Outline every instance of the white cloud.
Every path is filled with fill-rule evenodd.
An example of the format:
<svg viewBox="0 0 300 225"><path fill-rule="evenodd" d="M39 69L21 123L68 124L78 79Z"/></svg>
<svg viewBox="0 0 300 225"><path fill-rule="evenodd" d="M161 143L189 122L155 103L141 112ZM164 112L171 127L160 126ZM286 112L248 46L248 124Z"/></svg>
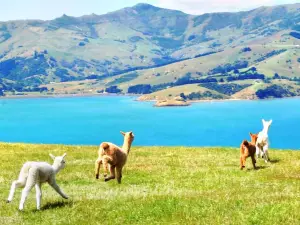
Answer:
<svg viewBox="0 0 300 225"><path fill-rule="evenodd" d="M296 3L300 1L294 0L157 0L157 6L159 7L180 10L186 12L186 13L198 15L200 14L212 12L227 12L247 10L262 6L267 6L279 4L283 4Z"/></svg>

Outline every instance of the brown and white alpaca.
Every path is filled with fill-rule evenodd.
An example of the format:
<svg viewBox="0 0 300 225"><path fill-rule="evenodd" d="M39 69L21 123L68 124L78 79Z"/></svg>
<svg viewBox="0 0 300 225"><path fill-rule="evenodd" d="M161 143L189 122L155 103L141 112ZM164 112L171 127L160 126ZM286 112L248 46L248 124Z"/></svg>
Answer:
<svg viewBox="0 0 300 225"><path fill-rule="evenodd" d="M246 140L245 140L241 143L240 150L240 168L241 170L245 167L246 159L247 158L250 156L252 160L252 163L255 170L256 168L256 164L255 166L256 161L255 159L256 147L256 143L258 136L258 135L250 133L251 141L251 143L250 143Z"/></svg>
<svg viewBox="0 0 300 225"><path fill-rule="evenodd" d="M131 146L132 143L134 139L134 135L132 131L126 133L121 131L121 133L124 137L124 142L122 148L121 148L114 144L109 142L105 142L101 143L99 149L98 154L98 158L95 163L95 171L96 179L99 179L99 173L101 165L102 163L105 171L104 173L105 181L108 181L115 178L116 175L118 183L121 183L122 175L122 170L124 166L126 163L127 159ZM109 164L110 168L110 176L106 178Z"/></svg>
<svg viewBox="0 0 300 225"><path fill-rule="evenodd" d="M258 133L258 138L256 144L256 154L258 159L259 157L259 153L263 159L264 157L264 159L266 163L270 160L268 152L269 144L268 132L269 128L272 123L272 120L268 121L265 121L263 118L262 121L263 125L263 129L262 131Z"/></svg>

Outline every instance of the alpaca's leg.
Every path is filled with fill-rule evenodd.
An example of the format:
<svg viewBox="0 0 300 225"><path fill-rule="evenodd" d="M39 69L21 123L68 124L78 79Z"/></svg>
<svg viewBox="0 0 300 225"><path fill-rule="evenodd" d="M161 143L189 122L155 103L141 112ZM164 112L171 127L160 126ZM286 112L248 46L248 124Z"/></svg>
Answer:
<svg viewBox="0 0 300 225"><path fill-rule="evenodd" d="M267 144L263 147L264 159L266 163L269 161L268 150L268 144Z"/></svg>
<svg viewBox="0 0 300 225"><path fill-rule="evenodd" d="M108 168L109 164L108 164L107 160L104 160L103 162L104 176L105 177L107 177L108 172Z"/></svg>
<svg viewBox="0 0 300 225"><path fill-rule="evenodd" d="M37 168L35 167L29 168L28 175L24 189L23 188L21 198L19 206L19 210L23 210L24 206L24 204L28 195L30 191L38 181L39 179L39 172Z"/></svg>
<svg viewBox="0 0 300 225"><path fill-rule="evenodd" d="M109 181L111 179L115 179L115 166L113 166L110 164L113 164L113 159L109 156L106 155L102 156L102 161L104 169L107 172L105 172L107 175L108 165L110 165L110 171L110 176L105 178L105 181Z"/></svg>
<svg viewBox="0 0 300 225"><path fill-rule="evenodd" d="M23 180L19 180L13 181L11 187L8 199L7 198L7 203L11 202L13 199L13 198L15 191L16 188L23 187L25 186L26 181L25 179Z"/></svg>
<svg viewBox="0 0 300 225"><path fill-rule="evenodd" d="M258 160L260 152L260 148L256 143L256 157Z"/></svg>
<svg viewBox="0 0 300 225"><path fill-rule="evenodd" d="M247 155L243 154L245 155L242 155L242 169L245 168L246 161Z"/></svg>
<svg viewBox="0 0 300 225"><path fill-rule="evenodd" d="M100 169L102 163L102 159L100 157L96 160L95 165L95 173L96 179L99 179L99 175Z"/></svg>
<svg viewBox="0 0 300 225"><path fill-rule="evenodd" d="M27 197L30 191L33 187L36 184L33 182L30 181L32 180L27 180L26 184L23 190L22 189L22 193L20 202L19 206L19 210L23 210L24 208L24 204Z"/></svg>
<svg viewBox="0 0 300 225"><path fill-rule="evenodd" d="M251 158L254 169L256 169L256 164L255 166L256 162L254 154L250 156L252 157Z"/></svg>
<svg viewBox="0 0 300 225"><path fill-rule="evenodd" d="M122 174L122 167L116 167L116 174L118 183L121 184Z"/></svg>
<svg viewBox="0 0 300 225"><path fill-rule="evenodd" d="M105 178L105 182L106 182L112 179L115 179L115 166L111 165L110 168L110 176Z"/></svg>
<svg viewBox="0 0 300 225"><path fill-rule="evenodd" d="M268 151L268 149L265 154L266 154L268 161L270 161L270 159Z"/></svg>
<svg viewBox="0 0 300 225"><path fill-rule="evenodd" d="M67 199L68 199L68 197L60 188L57 184L54 176L52 176L49 180L48 182L51 187L60 195L64 198Z"/></svg>
<svg viewBox="0 0 300 225"><path fill-rule="evenodd" d="M264 158L264 152L263 148L265 147L260 147L260 154L261 158Z"/></svg>
<svg viewBox="0 0 300 225"><path fill-rule="evenodd" d="M40 210L41 204L42 195L41 184L39 183L38 182L35 186L36 192L36 196L37 210Z"/></svg>
<svg viewBox="0 0 300 225"><path fill-rule="evenodd" d="M240 158L240 169L242 170L244 168L243 161L243 155L241 155Z"/></svg>

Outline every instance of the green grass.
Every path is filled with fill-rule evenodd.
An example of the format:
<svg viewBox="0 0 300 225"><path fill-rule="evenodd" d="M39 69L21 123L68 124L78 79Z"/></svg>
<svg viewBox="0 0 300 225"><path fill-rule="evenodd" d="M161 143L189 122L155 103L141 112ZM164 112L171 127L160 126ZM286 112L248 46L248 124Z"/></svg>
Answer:
<svg viewBox="0 0 300 225"><path fill-rule="evenodd" d="M263 160L259 159L257 164L259 169L254 171L248 159L245 171L239 170L239 150L235 148L198 148L176 147L133 147L123 174L122 184L118 185L115 180L106 183L102 180L94 180L94 162L96 158L97 146L32 145L22 144L10 144L0 143L0 150L2 161L0 168L0 195L2 200L0 204L0 224L7 224L183 224L300 224L299 210L300 206L300 151L290 151L270 150L271 164L265 164ZM49 153L60 155L65 152L68 154L66 158L67 162L66 168L57 175L57 182L69 196L69 200L64 200L50 188L47 183L43 188L42 211L35 211L35 189L32 190L26 202L24 212L18 212L21 188L16 192L14 200L10 205L5 203L11 183L16 178L23 163L29 160L50 161Z"/></svg>

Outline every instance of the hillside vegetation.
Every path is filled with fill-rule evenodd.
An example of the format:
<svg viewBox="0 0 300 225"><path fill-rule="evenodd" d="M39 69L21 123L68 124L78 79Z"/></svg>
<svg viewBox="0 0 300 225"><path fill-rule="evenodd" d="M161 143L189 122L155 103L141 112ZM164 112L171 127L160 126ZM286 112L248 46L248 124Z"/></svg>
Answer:
<svg viewBox="0 0 300 225"><path fill-rule="evenodd" d="M140 4L103 15L92 14L79 17L63 16L50 21L32 20L0 22L0 95L29 94L63 94L98 93L106 92L113 93L124 93L145 94L157 92L170 86L184 85L195 82L217 82L249 79L252 84L256 78L264 82L272 82L273 77L294 81L293 85L298 85L300 77L300 4L285 5L270 7L262 7L249 11L233 13L214 13L195 16L172 10L164 9L145 4ZM290 94L282 93L282 97L290 95L299 95L298 90L292 90ZM136 89L136 85L151 85L142 90ZM269 97L279 97L271 93L267 89ZM254 93L256 99L263 95Z"/></svg>
<svg viewBox="0 0 300 225"><path fill-rule="evenodd" d="M176 147L133 147L123 175L122 184L118 185L116 181L105 182L94 178L94 162L97 156L97 146L77 146L14 144L0 143L0 152L4 160L0 165L0 194L2 201L0 205L0 224L7 224L174 224L299 224L300 220L299 208L300 204L300 151L270 150L271 163L267 164L261 159L257 160L258 170L253 170L250 160L247 160L246 169L242 171L239 168L239 148L198 148ZM64 200L51 188L47 185L43 186L42 210L36 212L34 188L26 201L25 212L18 212L21 188L16 192L14 201L9 204L5 203L12 180L16 179L23 162L31 160L52 162L48 154L60 155L67 152L66 167L57 176L57 182L69 196L69 200Z"/></svg>

